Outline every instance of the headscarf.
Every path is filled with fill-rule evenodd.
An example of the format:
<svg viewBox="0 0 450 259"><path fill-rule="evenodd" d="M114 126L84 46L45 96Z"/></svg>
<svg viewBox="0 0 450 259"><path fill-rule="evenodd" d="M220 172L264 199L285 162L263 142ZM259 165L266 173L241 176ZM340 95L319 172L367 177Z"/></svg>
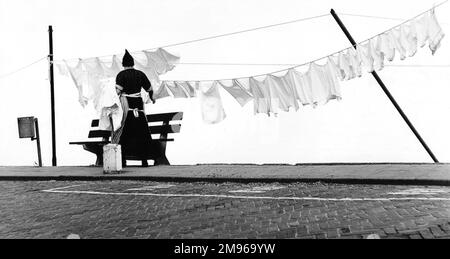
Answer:
<svg viewBox="0 0 450 259"><path fill-rule="evenodd" d="M134 65L134 60L130 53L127 51L129 50L125 50L125 55L123 57L122 63L123 67L133 67Z"/></svg>

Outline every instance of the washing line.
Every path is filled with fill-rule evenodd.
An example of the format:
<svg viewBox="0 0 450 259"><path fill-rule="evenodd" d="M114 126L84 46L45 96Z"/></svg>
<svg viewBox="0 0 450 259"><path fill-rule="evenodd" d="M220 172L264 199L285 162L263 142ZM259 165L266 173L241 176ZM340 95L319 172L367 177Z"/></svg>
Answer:
<svg viewBox="0 0 450 259"><path fill-rule="evenodd" d="M232 63L210 62L181 62L176 65L194 65L205 66L295 66L300 64L298 63L245 63ZM387 64L384 66L391 67L424 67L441 68L450 67L450 65L443 65L425 64L405 65Z"/></svg>
<svg viewBox="0 0 450 259"><path fill-rule="evenodd" d="M393 29L403 25L432 10L437 8L447 3L450 0L446 0L442 2L433 6L433 7L426 10L409 19L402 22L388 29L369 38L359 42L351 46L337 51L325 56L297 65L275 71L270 72L268 73L264 73L256 75L242 77L234 78L209 79L205 80L192 80L190 81L206 82L223 81L228 80L239 79L243 79L251 77L257 77L264 76L268 74L275 74L285 72L289 70L304 66L318 61L326 59L339 53L351 48L355 48L358 44L363 44Z"/></svg>
<svg viewBox="0 0 450 259"><path fill-rule="evenodd" d="M155 47L144 49L144 51L148 51L155 50L159 48L166 48L183 45L214 39L224 37L231 36L239 34L251 32L270 28L284 25L316 19L329 16L331 15L327 13L327 14L318 15L309 17L301 18L289 21L273 24L252 28L233 32L222 34L211 36L195 39L181 42ZM109 57L116 54L97 56L98 58ZM79 58L75 58L73 59L66 59L66 61L79 60ZM129 52L135 54L142 51L142 50L138 51L131 51ZM96 58L97 57L81 58L84 59ZM55 60L55 62L60 62L63 60Z"/></svg>
<svg viewBox="0 0 450 259"><path fill-rule="evenodd" d="M374 19L387 20L400 21L404 21L407 19L402 18L386 17L382 16L370 15L359 14L347 13L338 12L339 15L346 16L354 17L369 18ZM447 24L445 25L449 24L444 22L443 23L441 21L441 24Z"/></svg>
<svg viewBox="0 0 450 259"><path fill-rule="evenodd" d="M408 19L397 18L389 17L387 17L371 15L358 14L348 13L338 12L339 15L348 16L356 17L369 18L376 19L387 20L404 21Z"/></svg>
<svg viewBox="0 0 450 259"><path fill-rule="evenodd" d="M42 61L43 60L47 59L47 56L44 57L39 59L29 64L15 70L5 74L1 75L0 74L0 79L2 79L17 73L22 71Z"/></svg>

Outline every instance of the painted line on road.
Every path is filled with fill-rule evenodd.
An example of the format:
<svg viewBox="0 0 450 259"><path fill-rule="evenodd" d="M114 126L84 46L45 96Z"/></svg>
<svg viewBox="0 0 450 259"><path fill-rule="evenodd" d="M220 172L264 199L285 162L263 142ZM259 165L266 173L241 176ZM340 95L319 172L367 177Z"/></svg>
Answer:
<svg viewBox="0 0 450 259"><path fill-rule="evenodd" d="M162 184L160 185L145 186L143 187L137 188L127 189L127 191L151 191L157 189L166 189L170 188L175 187L175 185L167 184Z"/></svg>
<svg viewBox="0 0 450 259"><path fill-rule="evenodd" d="M434 195L446 193L449 193L449 191L440 189L421 188L420 188L412 188L414 189L409 189L396 192L391 192L386 194L393 195L423 195L427 194L430 195Z"/></svg>
<svg viewBox="0 0 450 259"><path fill-rule="evenodd" d="M252 199L275 200L292 200L315 201L450 201L450 198L422 197L384 198L331 198L309 197L283 197L261 196L237 196L233 195L197 194L169 194L147 193L134 193L112 192L83 191L73 191L63 190L63 188L54 188L56 189L43 190L43 192L51 193L70 194L102 195L103 196L111 195L116 196L141 196L164 197L173 197L196 198L218 198L241 199ZM69 186L64 189L70 188Z"/></svg>
<svg viewBox="0 0 450 259"><path fill-rule="evenodd" d="M84 186L88 184L81 184L79 185L74 185L62 187L53 188L47 191L58 191L71 188L76 187Z"/></svg>
<svg viewBox="0 0 450 259"><path fill-rule="evenodd" d="M255 187L244 189L234 190L228 192L230 193L263 193L271 191L279 190L284 188L286 187L278 186L257 186L259 187Z"/></svg>

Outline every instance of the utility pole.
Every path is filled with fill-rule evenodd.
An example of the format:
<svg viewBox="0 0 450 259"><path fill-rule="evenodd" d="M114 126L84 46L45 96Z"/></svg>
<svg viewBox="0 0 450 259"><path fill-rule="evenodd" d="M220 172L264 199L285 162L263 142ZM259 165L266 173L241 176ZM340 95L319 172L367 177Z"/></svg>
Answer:
<svg viewBox="0 0 450 259"><path fill-rule="evenodd" d="M55 121L55 106L54 85L54 67L53 62L54 58L53 53L53 30L51 24L48 31L49 33L49 67L50 83L51 105L51 110L52 142L52 166L57 166L56 149L56 142Z"/></svg>

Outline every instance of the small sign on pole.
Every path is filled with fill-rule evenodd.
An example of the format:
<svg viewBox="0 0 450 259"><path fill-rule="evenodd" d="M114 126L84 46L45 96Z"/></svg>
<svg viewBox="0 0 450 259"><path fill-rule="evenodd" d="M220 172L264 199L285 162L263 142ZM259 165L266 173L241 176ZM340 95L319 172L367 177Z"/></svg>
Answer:
<svg viewBox="0 0 450 259"><path fill-rule="evenodd" d="M39 132L38 119L33 117L20 117L22 118L18 118L18 122L19 138L29 138L32 140L30 141L36 140L37 142L37 147L38 157L39 167L42 167L42 160L41 156L40 139Z"/></svg>

